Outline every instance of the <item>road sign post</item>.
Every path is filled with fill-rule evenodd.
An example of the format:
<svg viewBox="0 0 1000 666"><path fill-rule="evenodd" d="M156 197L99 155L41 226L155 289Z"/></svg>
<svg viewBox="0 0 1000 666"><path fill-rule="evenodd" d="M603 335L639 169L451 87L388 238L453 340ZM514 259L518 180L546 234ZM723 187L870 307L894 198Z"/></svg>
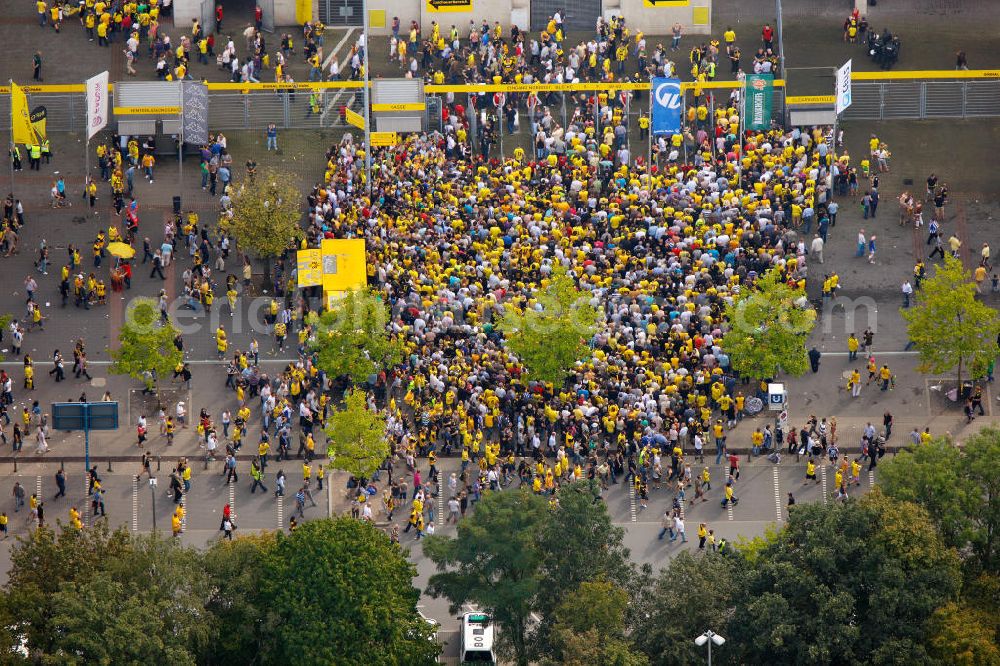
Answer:
<svg viewBox="0 0 1000 666"><path fill-rule="evenodd" d="M85 435L85 467L89 471L89 434L91 430L117 430L119 426L118 411L119 403L114 401L89 403L52 403L52 426L54 430L71 431L83 431Z"/></svg>

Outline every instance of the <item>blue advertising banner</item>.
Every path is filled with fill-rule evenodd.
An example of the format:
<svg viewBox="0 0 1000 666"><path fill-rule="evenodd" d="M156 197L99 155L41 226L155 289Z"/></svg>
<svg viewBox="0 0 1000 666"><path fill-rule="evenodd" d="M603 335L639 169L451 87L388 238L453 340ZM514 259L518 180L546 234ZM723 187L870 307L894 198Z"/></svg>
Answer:
<svg viewBox="0 0 1000 666"><path fill-rule="evenodd" d="M673 134L681 131L682 100L681 83L679 79L667 78L653 78L651 82L651 129L653 134Z"/></svg>

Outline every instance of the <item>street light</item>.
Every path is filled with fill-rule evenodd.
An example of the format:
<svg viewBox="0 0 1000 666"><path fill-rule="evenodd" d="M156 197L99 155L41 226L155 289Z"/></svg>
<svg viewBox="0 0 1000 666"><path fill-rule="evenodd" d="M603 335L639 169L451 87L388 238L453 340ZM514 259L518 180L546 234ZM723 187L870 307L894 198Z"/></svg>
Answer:
<svg viewBox="0 0 1000 666"><path fill-rule="evenodd" d="M155 533L157 529L156 524L156 504L155 500L156 496L157 481L156 477L150 477L149 480L149 485L151 489L152 509L153 530Z"/></svg>
<svg viewBox="0 0 1000 666"><path fill-rule="evenodd" d="M712 644L714 643L717 647L721 647L726 641L726 639L710 630L709 630L696 638L694 642L699 647L706 645L708 645L708 666L711 666L712 662Z"/></svg>

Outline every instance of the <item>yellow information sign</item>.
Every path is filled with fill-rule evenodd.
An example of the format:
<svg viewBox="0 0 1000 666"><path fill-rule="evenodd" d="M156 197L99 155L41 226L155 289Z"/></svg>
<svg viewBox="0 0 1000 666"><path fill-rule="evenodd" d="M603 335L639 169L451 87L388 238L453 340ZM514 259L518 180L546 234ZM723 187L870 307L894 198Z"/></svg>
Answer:
<svg viewBox="0 0 1000 666"><path fill-rule="evenodd" d="M363 130L365 127L365 121L363 116L349 109L345 109L345 120L351 125Z"/></svg>
<svg viewBox="0 0 1000 666"><path fill-rule="evenodd" d="M367 284L366 257L365 239L324 239L321 244L322 262L322 285L325 293L334 292L341 292L362 288Z"/></svg>
<svg viewBox="0 0 1000 666"><path fill-rule="evenodd" d="M835 104L836 99L835 95L812 95L808 96L786 96L785 101L786 105L830 105Z"/></svg>
<svg viewBox="0 0 1000 666"><path fill-rule="evenodd" d="M446 13L469 12L473 11L473 0L425 0L426 11L433 13Z"/></svg>
<svg viewBox="0 0 1000 666"><path fill-rule="evenodd" d="M644 0L643 4L645 7L654 8L664 8L685 7L690 5L690 0Z"/></svg>
<svg viewBox="0 0 1000 666"><path fill-rule="evenodd" d="M299 288L318 286L322 285L322 254L320 249L307 249L297 251L297 284Z"/></svg>
<svg viewBox="0 0 1000 666"><path fill-rule="evenodd" d="M371 104L372 111L379 112L406 111L423 111L426 106L424 103L393 103L389 104L384 103L380 104Z"/></svg>
<svg viewBox="0 0 1000 666"><path fill-rule="evenodd" d="M395 132L370 132L371 146L396 146L399 142L399 135Z"/></svg>
<svg viewBox="0 0 1000 666"><path fill-rule="evenodd" d="M119 107L115 106L113 110L114 115L179 115L182 109L177 106L153 106L131 107Z"/></svg>

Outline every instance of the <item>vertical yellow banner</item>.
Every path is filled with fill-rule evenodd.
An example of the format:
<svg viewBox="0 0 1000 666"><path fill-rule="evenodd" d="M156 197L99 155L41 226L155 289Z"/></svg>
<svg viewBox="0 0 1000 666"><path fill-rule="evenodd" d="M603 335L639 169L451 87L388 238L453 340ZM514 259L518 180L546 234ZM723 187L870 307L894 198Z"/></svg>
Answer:
<svg viewBox="0 0 1000 666"><path fill-rule="evenodd" d="M12 135L14 142L29 145L34 145L38 144L38 138L31 122L26 94L20 86L11 82L11 108L13 128Z"/></svg>

